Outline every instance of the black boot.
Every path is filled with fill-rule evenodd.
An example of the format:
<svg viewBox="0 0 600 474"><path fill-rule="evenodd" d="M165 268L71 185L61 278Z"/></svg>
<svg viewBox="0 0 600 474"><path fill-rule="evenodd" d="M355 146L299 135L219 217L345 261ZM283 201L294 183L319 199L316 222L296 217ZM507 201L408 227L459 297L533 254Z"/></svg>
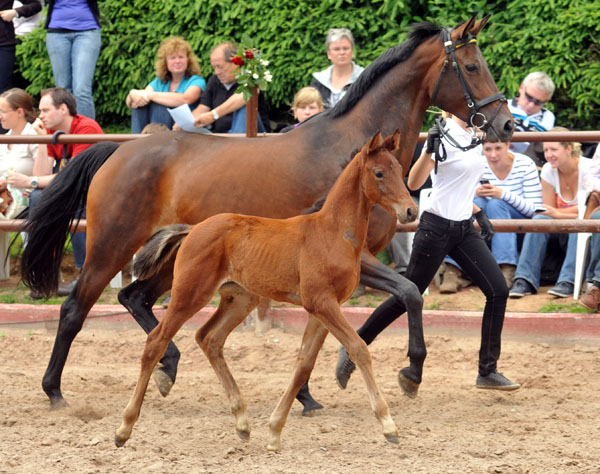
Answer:
<svg viewBox="0 0 600 474"><path fill-rule="evenodd" d="M313 415L315 411L323 408L323 406L315 400L309 392L308 381L300 388L296 398L304 407L302 413L303 416L308 416Z"/></svg>

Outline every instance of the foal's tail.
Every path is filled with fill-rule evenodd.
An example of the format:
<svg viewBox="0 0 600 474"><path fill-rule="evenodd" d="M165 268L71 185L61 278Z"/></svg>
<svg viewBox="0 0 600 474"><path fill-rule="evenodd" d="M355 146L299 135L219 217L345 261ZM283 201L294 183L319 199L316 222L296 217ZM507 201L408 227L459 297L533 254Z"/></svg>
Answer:
<svg viewBox="0 0 600 474"><path fill-rule="evenodd" d="M29 216L21 230L28 233L27 242L21 260L21 276L24 283L40 296L48 298L57 291L60 267L67 235L72 223L78 219L79 212L85 208L89 187L94 175L119 146L116 142L100 142L82 152L72 159L68 165L57 174L48 187L43 190L39 203L29 212Z"/></svg>
<svg viewBox="0 0 600 474"><path fill-rule="evenodd" d="M193 226L185 224L176 224L169 227L159 230L151 237L140 251L136 253L135 261L133 271L136 276L141 280L146 280L157 274L166 263L174 259L183 240L191 231Z"/></svg>

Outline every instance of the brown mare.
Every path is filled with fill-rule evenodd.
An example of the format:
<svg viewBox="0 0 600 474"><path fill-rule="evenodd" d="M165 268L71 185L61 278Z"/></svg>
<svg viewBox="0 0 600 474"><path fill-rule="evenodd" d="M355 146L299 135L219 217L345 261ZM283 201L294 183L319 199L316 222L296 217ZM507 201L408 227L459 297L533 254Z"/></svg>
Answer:
<svg viewBox="0 0 600 474"><path fill-rule="evenodd" d="M487 134L506 142L511 137L514 125L503 95L499 93L475 39L488 20L474 17L452 30L427 23L414 26L408 40L386 51L365 70L334 109L318 115L287 134L260 139L228 138L181 132L166 132L116 146L94 146L77 157L57 175L32 213L27 228L30 237L22 259L22 278L34 290L49 297L57 288L60 263L70 223L87 199L87 257L77 286L63 304L53 351L41 385L53 405L62 405L61 378L71 344L82 327L87 314L113 276L131 261L133 255L157 229L176 223L195 224L217 213L228 212L284 219L299 214L327 192L351 156L379 129L385 137L399 128L402 147L399 161L408 168L427 108L431 103L485 130ZM414 383L405 389L416 393L426 353L422 325L422 298L416 286L377 260L373 255L385 247L394 234L397 218L380 207L372 211L365 248L361 256L361 283L389 292L403 301L408 312L410 367L402 369L403 378ZM143 281L138 280L122 290L119 299L147 333L158 323L150 307L171 286L173 269L165 268L154 277ZM175 380L179 351L171 342L155 373L162 394L166 396Z"/></svg>
<svg viewBox="0 0 600 474"><path fill-rule="evenodd" d="M151 278L166 265L170 270L175 256L172 296L165 317L148 336L142 359L140 375L134 393L124 412L122 425L116 430L115 443L120 447L128 440L138 417L152 371L171 340L184 323L207 304L222 284L226 287L221 292L224 300L233 293L238 305L244 305L243 311L221 306L196 333L196 340L206 355L228 395L238 434L245 440L250 436L250 429L246 405L223 356L223 346L230 333L258 303L260 297L302 305L311 316L304 334L292 381L271 416L268 449L278 451L281 447L281 432L296 394L309 377L320 349L329 331L347 348L363 374L372 407L387 439L397 443L398 432L387 405L376 384L367 346L344 317L339 306L352 295L360 279L360 257L366 239L369 215L373 206L378 203L405 223L411 221L418 210L404 184L402 167L390 152L398 148L399 132L384 142L378 132L352 160L333 185L321 210L313 214L277 219L226 213L211 217L193 227L180 224L158 231L136 257L135 270L141 280Z"/></svg>

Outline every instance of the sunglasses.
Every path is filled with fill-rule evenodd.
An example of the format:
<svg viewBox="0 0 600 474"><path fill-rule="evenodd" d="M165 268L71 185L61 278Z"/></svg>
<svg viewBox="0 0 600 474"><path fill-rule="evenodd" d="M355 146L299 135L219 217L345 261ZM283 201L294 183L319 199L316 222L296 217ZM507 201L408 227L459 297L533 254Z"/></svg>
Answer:
<svg viewBox="0 0 600 474"><path fill-rule="evenodd" d="M547 103L547 101L543 101L533 97L527 93L526 89L524 92L524 94L527 100L537 106L541 107Z"/></svg>

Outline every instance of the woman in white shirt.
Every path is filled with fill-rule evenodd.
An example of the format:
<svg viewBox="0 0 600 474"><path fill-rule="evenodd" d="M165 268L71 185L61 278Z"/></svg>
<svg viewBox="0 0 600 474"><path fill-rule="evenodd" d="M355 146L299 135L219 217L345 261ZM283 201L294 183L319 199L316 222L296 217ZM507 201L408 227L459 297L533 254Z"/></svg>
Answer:
<svg viewBox="0 0 600 474"><path fill-rule="evenodd" d="M32 97L24 90L17 88L11 88L0 95L0 122L4 128L9 130L7 135L37 135L31 123L35 120L35 111ZM34 162L37 155L38 144L0 144L0 185L6 186L6 176L32 176ZM8 210L4 217L12 217L20 212L25 206L15 201ZM9 179L9 185L19 189L23 183L17 183ZM30 180L26 179L27 185Z"/></svg>
<svg viewBox="0 0 600 474"><path fill-rule="evenodd" d="M430 174L432 179L431 205L422 214L415 236L410 260L405 276L417 285L421 293L427 288L446 255L450 255L480 288L486 296L486 304L483 312L478 376L475 387L484 389L515 390L521 386L509 380L497 371L497 361L500 355L502 330L508 293L508 288L501 271L484 239L493 236L493 228L485 213L472 203L475 192L485 168L485 161L480 145L466 149L472 144L473 133L462 120L452 117L445 121L442 143L447 153L446 159L438 163L435 171L434 149L435 129L430 130L426 147L409 173L408 185L412 190L421 187ZM378 307L357 332L367 344L371 343L380 332L406 311L403 302L393 295ZM343 346L340 351L336 373L338 384L344 388L355 366ZM399 379L402 387L421 383L420 374L416 375L411 368L400 370ZM482 230L481 234L473 227L472 216L476 218Z"/></svg>

